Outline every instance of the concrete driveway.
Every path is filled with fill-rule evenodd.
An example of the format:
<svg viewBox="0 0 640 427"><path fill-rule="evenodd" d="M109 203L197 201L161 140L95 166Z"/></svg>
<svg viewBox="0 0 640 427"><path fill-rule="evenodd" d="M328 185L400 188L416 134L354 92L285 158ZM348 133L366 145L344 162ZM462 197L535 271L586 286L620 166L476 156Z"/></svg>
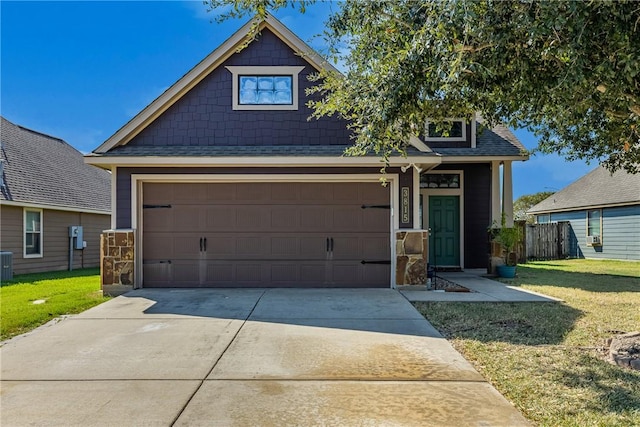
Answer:
<svg viewBox="0 0 640 427"><path fill-rule="evenodd" d="M74 426L316 426L509 426L528 425L527 421L457 353L399 292L392 290L302 290L191 289L185 290L138 290L119 297L78 315L6 342L1 349L1 423L2 427L30 425Z"/></svg>

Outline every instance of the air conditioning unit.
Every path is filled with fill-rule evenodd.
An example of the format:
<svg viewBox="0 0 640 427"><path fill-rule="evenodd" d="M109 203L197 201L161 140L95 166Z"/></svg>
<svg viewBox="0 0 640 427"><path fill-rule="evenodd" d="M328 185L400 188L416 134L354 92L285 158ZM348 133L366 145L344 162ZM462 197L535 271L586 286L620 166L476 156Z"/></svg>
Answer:
<svg viewBox="0 0 640 427"><path fill-rule="evenodd" d="M13 277L13 273L12 258L13 252L8 252L2 251L0 254L0 281L11 280Z"/></svg>
<svg viewBox="0 0 640 427"><path fill-rule="evenodd" d="M590 246L599 246L603 243L601 243L600 236L587 236L587 245Z"/></svg>

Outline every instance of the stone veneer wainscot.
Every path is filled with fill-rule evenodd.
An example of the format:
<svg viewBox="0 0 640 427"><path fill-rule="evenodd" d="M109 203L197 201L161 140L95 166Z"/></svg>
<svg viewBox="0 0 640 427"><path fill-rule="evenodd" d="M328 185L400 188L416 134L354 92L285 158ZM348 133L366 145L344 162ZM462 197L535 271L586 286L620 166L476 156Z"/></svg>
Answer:
<svg viewBox="0 0 640 427"><path fill-rule="evenodd" d="M135 231L130 230L107 230L102 233L101 238L101 287L104 294L109 295L118 295L133 289L135 280Z"/></svg>
<svg viewBox="0 0 640 427"><path fill-rule="evenodd" d="M427 283L428 243L428 231L424 230L406 230L402 231L396 231L396 286L412 285L425 286Z"/></svg>

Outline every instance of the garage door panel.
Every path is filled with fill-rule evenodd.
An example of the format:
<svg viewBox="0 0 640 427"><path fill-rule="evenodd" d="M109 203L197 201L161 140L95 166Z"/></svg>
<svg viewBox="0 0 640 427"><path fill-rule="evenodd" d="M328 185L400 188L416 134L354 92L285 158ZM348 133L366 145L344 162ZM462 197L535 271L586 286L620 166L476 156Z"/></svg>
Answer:
<svg viewBox="0 0 640 427"><path fill-rule="evenodd" d="M161 211L171 218L173 232L197 232L201 230L204 224L204 213L201 206L192 204L186 205L171 204L171 208L165 209L152 209L154 210ZM149 225L145 224L146 228L149 229Z"/></svg>
<svg viewBox="0 0 640 427"><path fill-rule="evenodd" d="M268 230L296 230L300 228L301 210L299 206L293 205L294 206L289 205L287 206L276 206L270 209L267 207L262 206L260 209L263 215L268 211L269 215Z"/></svg>
<svg viewBox="0 0 640 427"><path fill-rule="evenodd" d="M368 235L359 237L359 242L361 250L361 254L364 260L389 260L391 255L390 252L390 247L389 236L385 234L372 235L374 236Z"/></svg>
<svg viewBox="0 0 640 427"><path fill-rule="evenodd" d="M197 259L201 256L200 243L200 237L195 234L189 234L185 235L180 235L174 236L174 239L172 260L183 259Z"/></svg>
<svg viewBox="0 0 640 427"><path fill-rule="evenodd" d="M171 203L174 199L174 188L173 184L161 183L144 183L144 202L147 204L167 204Z"/></svg>
<svg viewBox="0 0 640 427"><path fill-rule="evenodd" d="M359 199L365 204L389 204L389 186L385 187L378 183L377 185L373 185L363 184L358 187L359 193Z"/></svg>
<svg viewBox="0 0 640 427"><path fill-rule="evenodd" d="M376 236L366 235L366 237L360 234L341 235L334 238L333 247L333 259L338 260L354 260L358 261L367 260L390 260L389 235L380 233Z"/></svg>
<svg viewBox="0 0 640 427"><path fill-rule="evenodd" d="M300 192L300 202L304 204L323 204L332 200L333 200L333 190L334 184L328 183L307 183L303 184L297 184L301 187Z"/></svg>
<svg viewBox="0 0 640 427"><path fill-rule="evenodd" d="M332 221L330 208L323 206L299 206L300 228L305 231L311 231L322 232L330 229Z"/></svg>
<svg viewBox="0 0 640 427"><path fill-rule="evenodd" d="M160 287L168 287L173 281L173 272L172 265L168 263L153 262L151 263L143 263L143 275L146 283L151 283L155 286Z"/></svg>
<svg viewBox="0 0 640 427"><path fill-rule="evenodd" d="M246 202L250 204L267 202L271 200L271 183L245 183L241 184L237 184L236 193L236 200L242 202Z"/></svg>
<svg viewBox="0 0 640 427"><path fill-rule="evenodd" d="M172 262L173 274L173 282L182 286L197 286L202 282L201 269L201 263L197 260L177 260Z"/></svg>
<svg viewBox="0 0 640 427"><path fill-rule="evenodd" d="M237 228L236 221L236 208L233 206L221 205L223 206L209 206L205 208L205 221L206 225L204 229L211 231L232 231Z"/></svg>
<svg viewBox="0 0 640 427"><path fill-rule="evenodd" d="M172 227L174 219L173 218L173 214L169 208L143 208L143 222L147 229L151 230L164 229L168 229Z"/></svg>
<svg viewBox="0 0 640 427"><path fill-rule="evenodd" d="M151 201L172 205L170 209L160 209L153 213L144 212L143 223L144 261L172 261L169 265L144 265L144 286L211 286L270 287L279 286L304 287L389 286L389 265L370 266L361 264L363 260L385 261L389 259L390 209L362 209L363 204L389 206L389 190L376 183L279 183L143 184L144 203ZM206 250L201 250L200 239L206 239ZM329 247L333 241L333 253Z"/></svg>
<svg viewBox="0 0 640 427"><path fill-rule="evenodd" d="M199 204L208 203L207 190L207 184L199 183L181 183L177 184L167 184L173 186L173 199L175 204Z"/></svg>
<svg viewBox="0 0 640 427"><path fill-rule="evenodd" d="M362 278L360 283L366 286L376 287L381 286L387 287L389 284L389 270L390 266L385 264L366 264L361 266Z"/></svg>
<svg viewBox="0 0 640 427"><path fill-rule="evenodd" d="M237 240L235 236L229 235L227 236L221 236L207 237L206 245L206 254L207 258L216 258L221 257L234 256L237 252L236 246Z"/></svg>
<svg viewBox="0 0 640 427"><path fill-rule="evenodd" d="M164 233L145 233L143 240L144 256L145 258L154 259L162 259L169 260L173 258L174 250L174 236Z"/></svg>

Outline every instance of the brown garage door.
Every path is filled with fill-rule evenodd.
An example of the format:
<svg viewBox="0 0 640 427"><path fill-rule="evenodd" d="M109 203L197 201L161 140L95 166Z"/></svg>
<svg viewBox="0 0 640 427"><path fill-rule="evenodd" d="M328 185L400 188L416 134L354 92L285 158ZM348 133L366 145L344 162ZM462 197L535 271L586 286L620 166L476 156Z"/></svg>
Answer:
<svg viewBox="0 0 640 427"><path fill-rule="evenodd" d="M375 183L144 183L143 188L143 280L146 287L388 287L390 280L390 231L389 189Z"/></svg>

